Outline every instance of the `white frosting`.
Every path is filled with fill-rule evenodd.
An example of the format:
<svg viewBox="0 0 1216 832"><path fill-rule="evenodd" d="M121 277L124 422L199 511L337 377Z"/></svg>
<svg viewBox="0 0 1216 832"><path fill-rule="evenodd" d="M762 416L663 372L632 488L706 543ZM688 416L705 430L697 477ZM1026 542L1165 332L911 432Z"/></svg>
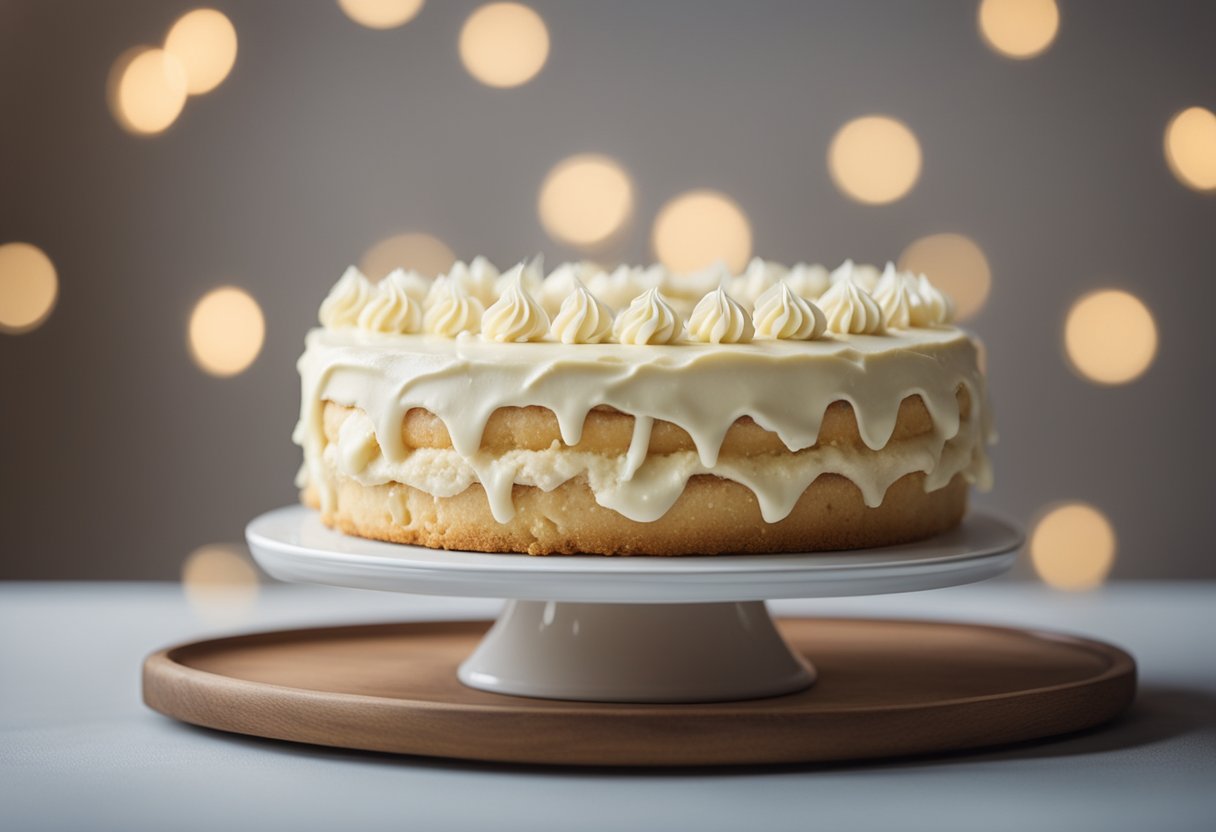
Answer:
<svg viewBox="0 0 1216 832"><path fill-rule="evenodd" d="M922 274L917 279L917 289L922 302L922 311L912 323L916 326L935 326L948 324L953 320L954 312L954 306L950 298L935 287L928 279L926 275Z"/></svg>
<svg viewBox="0 0 1216 832"><path fill-rule="evenodd" d="M432 293L432 297L423 317L423 330L428 333L448 338L455 338L462 333L478 333L485 310L480 300L469 293L457 282L447 277L441 277L436 280Z"/></svg>
<svg viewBox="0 0 1216 832"><path fill-rule="evenodd" d="M897 271L893 263L888 263L872 295L882 310L884 327L906 329L917 324L914 320L923 320L922 300L915 283L909 276Z"/></svg>
<svg viewBox="0 0 1216 832"><path fill-rule="evenodd" d="M800 263L793 266L781 280L792 288L792 292L800 297L814 300L821 296L830 286L829 274L825 266Z"/></svg>
<svg viewBox="0 0 1216 832"><path fill-rule="evenodd" d="M490 305L498 298L495 289L496 283L500 275L499 270L486 258L482 256L476 256L468 266L468 285L463 288L478 299L484 305Z"/></svg>
<svg viewBox="0 0 1216 832"><path fill-rule="evenodd" d="M868 505L878 505L890 484L910 472L925 471L927 490L943 487L959 472L983 486L989 478L984 445L991 439L985 390L974 343L964 332L944 325L951 313L949 300L925 280L888 269L876 287L882 305L855 282L852 263L814 305L805 298L828 280L823 267L799 266L777 278L781 267L755 260L739 285L719 265L689 281L656 268L592 273L585 287L577 277L584 266L555 269L552 287L537 283L538 263L523 264L498 277L503 294L486 310L478 297L498 273L482 257L466 267L460 263L432 286L421 323L426 335L415 334L419 309L408 274L396 273L376 288L356 269L348 269L321 307L325 328L311 331L299 366L303 384L302 408L294 439L304 447L307 478L320 492L323 508L333 510L335 477L351 477L364 484L405 483L439 496L452 496L477 482L483 486L500 523L512 517L511 486L517 484L551 489L574 477L585 477L599 504L640 522L666 513L690 477L708 473L738 482L754 491L766 521L785 517L805 488L822 473L838 473L857 483ZM557 417L562 443L544 451L513 451L495 456L479 450L485 424L498 408L534 406L550 409ZM632 442L623 457L575 451L588 413L599 406L612 408L635 418ZM778 435L792 457L720 458L721 442L733 424L744 416ZM452 450L406 449L400 436L405 413L418 406L442 419L453 442ZM864 448L816 446L822 415L836 400L851 403ZM889 445L902 399L919 395L934 422L931 433ZM658 419L686 430L696 450L666 455L649 454L651 428ZM357 409L327 446L321 412L327 400ZM722 286L756 286L771 283L758 299L751 319ZM686 301L697 303L682 342L683 321L659 287L678 286ZM553 325L527 285L561 299ZM633 298L614 323L600 290ZM960 386L969 392L973 417L962 421L955 395ZM750 344L753 322L760 339ZM884 314L894 329L883 331ZM610 328L619 343L607 343Z"/></svg>
<svg viewBox="0 0 1216 832"><path fill-rule="evenodd" d="M842 334L876 334L882 331L882 312L876 300L850 279L846 278L834 284L819 298L818 304L827 318L827 328L830 332Z"/></svg>
<svg viewBox="0 0 1216 832"><path fill-rule="evenodd" d="M379 282L374 293L357 316L357 328L374 332L404 334L418 332L422 322L422 311L418 300L409 294L410 278L402 269L396 269Z"/></svg>
<svg viewBox="0 0 1216 832"><path fill-rule="evenodd" d="M489 340L500 342L524 342L541 340L549 333L550 323L548 316L525 286L526 276L533 270L521 264L500 277L508 282L506 288L497 301L485 311L481 321L482 336Z"/></svg>
<svg viewBox="0 0 1216 832"><path fill-rule="evenodd" d="M612 311L592 295L577 278L573 278L574 284L572 293L567 294L552 322L552 335L556 340L566 344L594 344L605 340L612 334L613 318Z"/></svg>
<svg viewBox="0 0 1216 832"><path fill-rule="evenodd" d="M544 277L543 264L543 258L539 254L530 260L518 265L497 277L494 283L494 300L501 298L516 281L520 282L525 290L534 297L540 293Z"/></svg>
<svg viewBox="0 0 1216 832"><path fill-rule="evenodd" d="M613 335L619 343L631 345L662 345L674 343L681 334L681 319L658 289L649 289L633 301L627 309L616 317L613 329Z"/></svg>
<svg viewBox="0 0 1216 832"><path fill-rule="evenodd" d="M743 274L732 278L729 282L730 295L746 306L751 307L759 297L787 275L788 269L780 264L755 257L749 263Z"/></svg>
<svg viewBox="0 0 1216 832"><path fill-rule="evenodd" d="M956 475L972 468L976 440L974 423L965 423L960 433L946 442L929 433L899 443L882 451L830 445L804 450L785 458L753 457L722 458L712 467L705 466L694 451L648 456L640 466L631 469L629 458L557 448L542 450L514 450L493 456L481 452L468 459L452 449L414 448L395 461L380 454L371 419L356 411L342 423L337 442L328 446L323 454L327 474L335 472L369 486L399 482L441 498L456 496L476 482L485 488L495 517L502 523L514 516L509 491L512 485L534 486L548 492L570 480L584 476L598 503L638 522L656 521L672 507L692 476L710 474L745 485L757 496L763 520L776 523L790 513L806 488L824 473L845 476L858 486L866 506L879 506L889 486L908 473L925 472L927 492L943 487Z"/></svg>
<svg viewBox="0 0 1216 832"><path fill-rule="evenodd" d="M333 329L356 326L362 309L375 293L375 287L361 271L352 265L348 267L321 304L319 312L319 321L323 326Z"/></svg>
<svg viewBox="0 0 1216 832"><path fill-rule="evenodd" d="M322 413L325 400L356 408L367 414L383 465L422 464L426 457L403 446L401 431L405 413L416 406L433 412L447 427L453 447L444 471L467 465L486 490L496 517L503 522L513 514L509 488L519 475L507 454L500 463L479 449L489 415L503 407L541 406L555 412L563 444L577 446L589 410L603 405L636 417L633 443L624 458L604 458L616 473L592 476L592 461L563 456L562 471L586 474L599 503L633 519L652 519L675 487L696 473L711 473L741 482L756 493L768 520L780 519L801 479L819 471L839 472L858 483L870 504L877 504L890 483L914 469L932 474L926 488L941 487L958 471L983 485L988 477L984 443L990 437L984 383L973 342L957 328L918 329L885 336L852 335L812 341L759 340L747 345L684 344L646 349L610 343L571 346L552 342L503 345L474 338L443 339L430 336L389 336L349 330L313 330L299 364L303 385L301 418L295 434L326 511L333 508ZM723 437L738 418L748 416L777 435L790 451L801 452L816 445L821 420L830 403L843 400L852 404L861 439L868 450L885 449L894 431L902 399L920 395L933 421L932 435L919 445L899 443L911 453L868 457L847 449L820 448L791 479L764 475L768 465L742 460L718 464ZM689 433L697 452L664 463L647 453L653 421L670 421ZM358 474L358 461L373 452L347 449L332 464ZM962 421L955 395L961 385L971 394L972 418ZM399 470L385 467L365 476L398 481ZM467 483L467 473L451 478L451 489ZM365 445L372 441L366 432L350 429Z"/></svg>
<svg viewBox="0 0 1216 832"><path fill-rule="evenodd" d="M725 292L723 288L719 288L708 294L696 305L687 324L687 334L690 339L704 343L747 343L753 339L755 332L751 319L741 306Z"/></svg>
<svg viewBox="0 0 1216 832"><path fill-rule="evenodd" d="M827 323L824 313L813 303L795 294L787 283L778 283L760 296L756 303L753 319L757 336L765 338L800 340L809 340L822 336L826 330Z"/></svg>

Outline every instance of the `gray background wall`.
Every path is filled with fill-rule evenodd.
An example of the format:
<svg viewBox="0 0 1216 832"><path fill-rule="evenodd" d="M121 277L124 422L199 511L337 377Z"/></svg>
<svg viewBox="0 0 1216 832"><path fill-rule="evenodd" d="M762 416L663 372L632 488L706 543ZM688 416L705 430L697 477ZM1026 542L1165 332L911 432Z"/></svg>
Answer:
<svg viewBox="0 0 1216 832"><path fill-rule="evenodd" d="M237 540L251 515L291 501L299 451L288 441L299 399L294 363L325 288L373 242L398 231L429 230L467 258L481 252L504 264L540 250L553 262L576 254L546 238L535 212L537 187L552 164L576 152L601 151L623 162L637 185L634 222L613 256L649 261L649 224L664 201L690 187L713 187L731 195L751 217L757 253L780 260L886 260L922 234L957 230L981 243L993 268L988 306L968 324L985 338L1002 440L995 454L998 487L980 502L1027 521L1056 499L1085 499L1108 514L1120 539L1114 577L1216 577L1212 532L1216 356L1212 334L1216 248L1216 199L1183 188L1169 173L1161 152L1162 130L1172 114L1193 104L1216 108L1216 2L1062 2L1062 29L1052 49L1031 62L1003 60L980 42L972 2L531 2L548 24L552 45L548 64L534 82L500 91L472 81L456 57L456 33L476 3L431 1L414 22L379 33L352 24L332 2L216 2L238 29L240 52L232 74L217 91L192 101L167 133L145 140L123 133L106 108L105 79L112 61L132 44L157 41L189 4L159 0L0 1L0 240L35 242L58 266L62 296L48 323L26 335L0 337L0 577L174 577L185 554L207 542ZM1114 285L1134 291L1156 314L1162 342L1153 368L1134 384L1106 389L1079 380L1062 360L1060 330L1070 301L1089 288ZM843 198L823 165L828 140L844 121L872 111L894 115L913 127L925 151L922 179L907 199L869 208ZM266 311L267 345L250 371L230 379L209 378L194 367L184 343L191 305L209 288L229 281L248 288Z"/></svg>

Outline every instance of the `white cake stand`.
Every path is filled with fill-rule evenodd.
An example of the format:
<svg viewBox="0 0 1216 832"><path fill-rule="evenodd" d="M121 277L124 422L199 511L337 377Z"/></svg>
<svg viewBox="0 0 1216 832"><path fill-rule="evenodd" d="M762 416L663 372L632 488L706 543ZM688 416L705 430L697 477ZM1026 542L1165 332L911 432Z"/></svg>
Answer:
<svg viewBox="0 0 1216 832"><path fill-rule="evenodd" d="M1005 572L1013 563L1023 535L1011 524L985 512L972 512L956 530L919 543L853 552L672 558L514 555L444 551L358 539L327 529L315 512L297 505L266 513L249 524L246 537L259 565L280 580L424 594L505 598L509 601L497 621L457 673L464 685L495 693L552 699L643 703L724 701L775 696L810 687L816 670L786 645L765 608L765 599L867 595L932 589L979 581Z"/></svg>

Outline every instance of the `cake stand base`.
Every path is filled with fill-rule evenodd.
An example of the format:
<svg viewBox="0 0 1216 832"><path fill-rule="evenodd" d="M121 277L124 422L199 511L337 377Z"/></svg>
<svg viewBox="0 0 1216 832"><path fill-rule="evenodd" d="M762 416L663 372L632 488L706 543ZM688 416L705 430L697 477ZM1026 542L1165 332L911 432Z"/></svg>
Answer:
<svg viewBox="0 0 1216 832"><path fill-rule="evenodd" d="M461 684L456 671L486 634L488 622L428 622L282 631L198 642L155 653L144 664L144 699L153 709L189 723L247 735L346 748L483 761L548 764L676 766L843 761L965 750L1047 737L1095 726L1113 718L1130 705L1135 692L1135 664L1125 652L1100 642L1028 630L942 622L832 619L778 620L777 630L797 656L812 659L820 674L815 685L784 696L698 704L623 704L503 696ZM511 639L513 629L544 625L547 604L519 606L506 618L501 638ZM614 611L554 606L552 619L588 622L597 614L607 618L585 626L596 633ZM755 621L756 607L723 603L720 610L684 612L711 622L730 608ZM640 651L664 630L641 627L630 639ZM669 609L659 608L655 624L670 624ZM707 633L703 649L710 653L717 647ZM465 668L484 668L475 656Z"/></svg>
<svg viewBox="0 0 1216 832"><path fill-rule="evenodd" d="M511 601L472 655L459 667L458 678L468 686L495 693L554 699L636 703L725 701L773 696L805 689L814 682L814 673L804 658L793 653L779 634L763 602L667 604L623 604Z"/></svg>

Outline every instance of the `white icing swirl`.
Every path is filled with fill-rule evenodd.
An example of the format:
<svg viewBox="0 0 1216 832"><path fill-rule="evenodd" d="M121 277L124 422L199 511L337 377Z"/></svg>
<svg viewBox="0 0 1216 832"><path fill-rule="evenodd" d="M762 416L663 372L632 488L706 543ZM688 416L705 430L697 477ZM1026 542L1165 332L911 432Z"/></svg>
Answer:
<svg viewBox="0 0 1216 832"><path fill-rule="evenodd" d="M492 304L496 299L495 286L500 274L499 270L484 256L477 256L468 264L469 282L464 288L484 304Z"/></svg>
<svg viewBox="0 0 1216 832"><path fill-rule="evenodd" d="M646 269L635 267L621 266L610 272L601 271L584 278L589 291L612 308L621 309L628 307L631 302L648 289L661 287L663 280L663 273L661 267Z"/></svg>
<svg viewBox="0 0 1216 832"><path fill-rule="evenodd" d="M373 295L364 306L357 318L357 327L363 330L375 332L402 334L417 332L421 324L422 313L419 302L408 293L409 278L402 269L396 269L380 281Z"/></svg>
<svg viewBox="0 0 1216 832"><path fill-rule="evenodd" d="M723 288L720 287L707 295L695 306L687 325L688 336L693 340L705 343L749 343L756 334L752 322L742 306L728 295Z"/></svg>
<svg viewBox="0 0 1216 832"><path fill-rule="evenodd" d="M593 263L585 262L564 263L555 268L542 282L538 299L545 311L552 317L558 313L566 299L576 291L576 285L584 285L583 281L592 276L599 270Z"/></svg>
<svg viewBox="0 0 1216 832"><path fill-rule="evenodd" d="M876 300L850 279L844 279L836 283L819 298L819 305L827 318L827 329L833 333L846 334L877 334L882 332L882 312Z"/></svg>
<svg viewBox="0 0 1216 832"><path fill-rule="evenodd" d="M589 344L600 343L612 334L613 313L608 307L593 296L577 278L573 278L574 282L573 291L567 295L553 321L551 329L553 336L563 344Z"/></svg>
<svg viewBox="0 0 1216 832"><path fill-rule="evenodd" d="M325 328L332 329L356 326L361 312L364 306L376 291L375 287L359 269L352 265L348 267L321 304L319 312L319 321Z"/></svg>
<svg viewBox="0 0 1216 832"><path fill-rule="evenodd" d="M833 285L845 281L851 281L870 294L874 291L880 275L878 268L869 264L858 264L851 259L847 259L838 267L830 273L829 282Z"/></svg>
<svg viewBox="0 0 1216 832"><path fill-rule="evenodd" d="M500 279L508 281L505 290L497 301L485 311L481 321L482 337L490 340L500 342L524 342L541 340L548 334L550 326L548 315L536 301L525 286L526 275L533 273L532 267L521 263L503 275Z"/></svg>
<svg viewBox="0 0 1216 832"><path fill-rule="evenodd" d="M500 298L509 291L513 284L518 280L526 291L534 297L540 293L544 279L543 260L542 255L537 255L530 260L524 262L498 276L494 283L494 300Z"/></svg>
<svg viewBox="0 0 1216 832"><path fill-rule="evenodd" d="M633 300L628 309L617 316L613 328L614 337L620 344L640 345L673 343L679 338L682 322L677 314L657 288L651 288Z"/></svg>
<svg viewBox="0 0 1216 832"><path fill-rule="evenodd" d="M750 262L742 275L731 278L729 285L730 294L741 302L749 306L755 303L757 299L779 281L785 277L788 271L785 266L771 261L767 261L755 256Z"/></svg>
<svg viewBox="0 0 1216 832"><path fill-rule="evenodd" d="M476 333L485 310L478 298L470 294L456 282L446 277L440 277L436 281L432 294L433 298L423 317L423 328L425 332L453 339L463 332Z"/></svg>
<svg viewBox="0 0 1216 832"><path fill-rule="evenodd" d="M792 267L781 281L789 285L796 296L812 300L821 296L830 287L830 281L827 269L821 265L810 265L803 263L798 263Z"/></svg>
<svg viewBox="0 0 1216 832"><path fill-rule="evenodd" d="M913 319L912 325L925 327L949 324L954 318L954 305L950 298L934 286L928 279L926 275L922 274L916 278L917 291L922 302L922 312Z"/></svg>
<svg viewBox="0 0 1216 832"><path fill-rule="evenodd" d="M760 296L756 303L753 319L757 336L783 340L812 340L823 335L827 327L826 317L819 307L794 293L787 283L778 283Z"/></svg>
<svg viewBox="0 0 1216 832"><path fill-rule="evenodd" d="M882 310L884 327L906 329L913 325L914 318L923 316L920 307L924 305L914 283L908 276L898 272L893 263L888 262L885 270L877 285L873 296Z"/></svg>

